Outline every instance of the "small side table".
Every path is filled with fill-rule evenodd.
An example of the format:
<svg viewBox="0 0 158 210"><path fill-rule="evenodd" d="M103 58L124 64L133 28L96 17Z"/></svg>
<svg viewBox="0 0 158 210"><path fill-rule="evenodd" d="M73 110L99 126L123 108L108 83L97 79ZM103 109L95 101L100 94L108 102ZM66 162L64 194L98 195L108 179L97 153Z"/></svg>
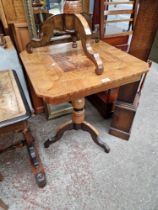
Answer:
<svg viewBox="0 0 158 210"><path fill-rule="evenodd" d="M30 118L31 114L28 104L26 100L19 81L16 72L11 70L7 70L5 71L1 71L0 74L0 134L11 132L19 131L23 133L24 139L25 140L21 142L18 144L23 144L27 146L28 153L32 168L33 173L35 177L37 183L39 187L44 187L46 183L46 179L44 169L40 158L34 142L34 138L32 136L30 131L29 130L27 123L28 118Z"/></svg>
<svg viewBox="0 0 158 210"><path fill-rule="evenodd" d="M56 104L71 101L74 109L72 116L72 120L61 126L54 137L46 141L44 145L46 147L60 139L66 130L75 129L81 129L87 131L91 134L93 141L103 148L105 152L109 152L109 147L99 138L99 134L93 126L84 121L84 98L89 95L117 87L140 80L142 74L148 72L148 64L124 52L101 41L98 43L92 42L92 47L100 56L103 62L104 68L104 72L100 75L96 75L95 70L95 65L85 56L80 42L78 42L78 48L72 48L72 43L61 44L50 46L41 47L34 49L33 54L28 54L25 50L20 55L29 78L37 95L43 98L48 104Z"/></svg>

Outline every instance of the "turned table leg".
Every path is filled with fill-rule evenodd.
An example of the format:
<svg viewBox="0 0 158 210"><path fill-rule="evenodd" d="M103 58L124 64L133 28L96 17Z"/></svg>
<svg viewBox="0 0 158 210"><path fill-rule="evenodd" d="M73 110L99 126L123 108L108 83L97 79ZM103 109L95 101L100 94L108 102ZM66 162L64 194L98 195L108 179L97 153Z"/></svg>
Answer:
<svg viewBox="0 0 158 210"><path fill-rule="evenodd" d="M60 137L61 139L65 131L73 129L73 126L72 121L70 121L66 123L61 125L57 130L56 133L56 135L49 139L44 143L44 147L47 148L51 145L50 144L54 143L60 139Z"/></svg>
<svg viewBox="0 0 158 210"><path fill-rule="evenodd" d="M96 144L103 148L106 153L109 153L110 151L110 150L109 146L100 139L98 131L90 124L84 121L85 117L85 112L84 108L85 104L85 99L83 98L84 99L80 99L73 101L72 102L73 110L74 108L72 115L72 120L64 124L57 130L56 134L53 138L49 139L44 143L44 147L47 148L51 145L50 144L54 143L60 139L63 135L66 130L71 130L73 129L78 130L80 129L86 131L90 133L93 140Z"/></svg>
<svg viewBox="0 0 158 210"><path fill-rule="evenodd" d="M27 129L26 128L23 132L23 134L25 138L28 152L30 159L31 164L33 173L35 177L36 181L37 185L42 188L43 187L46 185L46 177L42 163L37 150L35 145L34 140L29 130Z"/></svg>

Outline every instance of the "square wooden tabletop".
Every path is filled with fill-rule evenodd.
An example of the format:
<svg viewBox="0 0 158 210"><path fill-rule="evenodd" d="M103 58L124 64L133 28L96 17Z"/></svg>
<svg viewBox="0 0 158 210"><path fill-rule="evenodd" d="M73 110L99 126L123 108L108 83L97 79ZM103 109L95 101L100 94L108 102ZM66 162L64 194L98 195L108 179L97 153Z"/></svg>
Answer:
<svg viewBox="0 0 158 210"><path fill-rule="evenodd" d="M26 114L26 110L18 87L12 70L6 70L0 72L0 124L1 126L1 122L8 120L9 120L22 116Z"/></svg>
<svg viewBox="0 0 158 210"><path fill-rule="evenodd" d="M99 92L109 89L117 87L140 80L142 74L147 72L149 68L148 64L116 48L101 41L98 43L92 42L92 46L95 52L99 54L103 62L104 66L104 73L101 75L95 75L95 67L93 63L88 59L84 53L80 41L77 48L72 48L72 43L61 44L55 45L51 45L34 49L32 54L28 54L25 50L20 55L26 71L36 93L40 97L41 97L49 103L57 104L62 102L71 101Z"/></svg>

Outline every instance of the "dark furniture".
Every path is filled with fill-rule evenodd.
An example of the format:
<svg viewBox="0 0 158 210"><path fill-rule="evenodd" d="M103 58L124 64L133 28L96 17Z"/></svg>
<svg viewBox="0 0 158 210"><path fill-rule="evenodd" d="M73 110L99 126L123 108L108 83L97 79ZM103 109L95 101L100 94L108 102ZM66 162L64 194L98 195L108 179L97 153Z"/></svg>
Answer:
<svg viewBox="0 0 158 210"><path fill-rule="evenodd" d="M147 62L149 57L150 53L158 27L158 1L152 0L140 0L139 10L136 21L133 35L130 46L129 53L130 54L142 60ZM139 98L141 94L141 90L143 86L145 76L144 74L140 82L135 82L131 84L120 87L113 117L111 127L109 132L113 135L127 140L129 139L132 126L134 117L139 103ZM126 121L123 120L126 118ZM149 64L150 66L150 61Z"/></svg>
<svg viewBox="0 0 158 210"><path fill-rule="evenodd" d="M0 108L0 135L3 134L10 132L22 132L24 137L23 141L17 143L16 145L21 144L26 145L28 151L29 157L31 164L33 173L35 177L37 183L39 187L44 187L46 183L46 179L44 169L42 164L37 150L35 145L34 140L28 127L27 120L30 118L31 114L30 110L22 90L22 88L19 81L15 71L9 70L5 70L7 71L1 71L0 74ZM5 150L1 150L0 152L2 152Z"/></svg>
<svg viewBox="0 0 158 210"><path fill-rule="evenodd" d="M103 0L101 1L95 0L94 3L93 26L94 29L96 27L99 32L100 36L100 39L122 50L127 51L129 46L129 45L128 41L130 36L133 34L134 26L136 20L138 4L138 0L130 1L129 0L125 1L117 1ZM118 94L118 88L116 89L108 90L104 92L90 96L89 99L94 106L95 106L102 116L106 119L112 116L114 109L114 105L116 101Z"/></svg>
<svg viewBox="0 0 158 210"><path fill-rule="evenodd" d="M130 136L132 126L137 107L139 103L139 99L145 78L144 74L140 82L138 82L120 87L119 90L110 90L104 94L96 95L91 97L91 100L96 106L102 115L106 118L110 116L114 112L114 115L113 115L111 127L109 132L113 135L121 138L122 139L128 140ZM158 2L153 0L140 0L135 2L134 8L135 12L133 33L130 46L128 52L132 55L144 61L148 61L149 56L150 52L158 26ZM119 46L119 39L115 39L115 37L111 37L110 39L116 41ZM95 21L99 21L99 13L97 17ZM96 4L102 3L102 1L96 1ZM101 34L104 30L102 28ZM114 104L115 106L115 113L114 110ZM115 44L111 42L110 44ZM102 104L102 106L99 105Z"/></svg>

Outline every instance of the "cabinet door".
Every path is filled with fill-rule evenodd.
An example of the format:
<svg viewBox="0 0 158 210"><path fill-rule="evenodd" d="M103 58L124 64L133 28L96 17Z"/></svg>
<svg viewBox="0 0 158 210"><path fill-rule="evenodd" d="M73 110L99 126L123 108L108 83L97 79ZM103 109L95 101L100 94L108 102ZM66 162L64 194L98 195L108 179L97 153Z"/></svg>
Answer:
<svg viewBox="0 0 158 210"><path fill-rule="evenodd" d="M3 5L1 0L0 1L0 18L2 22L3 26L5 29L6 31L8 29L8 25L6 17L3 9Z"/></svg>
<svg viewBox="0 0 158 210"><path fill-rule="evenodd" d="M22 22L26 21L24 9L23 5L23 1L21 0L1 0L3 7L6 19L8 24L10 24L16 21L18 22Z"/></svg>
<svg viewBox="0 0 158 210"><path fill-rule="evenodd" d="M24 49L25 51L26 44L30 41L30 37L27 23L23 22L25 23L14 23L13 26L14 39L16 44L16 46L19 52L23 51Z"/></svg>

